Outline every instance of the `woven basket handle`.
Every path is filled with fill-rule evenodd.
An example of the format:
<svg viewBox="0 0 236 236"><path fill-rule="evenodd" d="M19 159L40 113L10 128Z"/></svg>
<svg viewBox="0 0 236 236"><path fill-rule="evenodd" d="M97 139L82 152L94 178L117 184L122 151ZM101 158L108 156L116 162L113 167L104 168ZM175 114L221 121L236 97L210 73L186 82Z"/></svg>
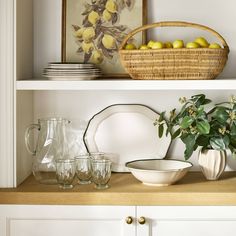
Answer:
<svg viewBox="0 0 236 236"><path fill-rule="evenodd" d="M124 39L120 46L120 50L122 50L126 44L129 39L133 36L139 32L152 28L161 27L190 27L199 29L204 30L209 32L221 41L221 42L224 47L225 48L229 48L228 45L225 40L219 33L212 29L206 26L194 23L185 22L177 21L165 21L163 22L159 22L142 26L130 32Z"/></svg>

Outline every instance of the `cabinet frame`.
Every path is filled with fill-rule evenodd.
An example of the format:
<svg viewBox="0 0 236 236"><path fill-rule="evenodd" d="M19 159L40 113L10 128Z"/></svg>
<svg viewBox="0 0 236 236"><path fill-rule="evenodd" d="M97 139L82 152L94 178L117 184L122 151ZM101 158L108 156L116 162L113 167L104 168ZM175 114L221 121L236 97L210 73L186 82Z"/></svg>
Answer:
<svg viewBox="0 0 236 236"><path fill-rule="evenodd" d="M15 33L15 25L14 21L15 9L13 0L1 0L0 5L0 53L0 119L0 187L11 187L16 186L15 179L15 122L15 78Z"/></svg>

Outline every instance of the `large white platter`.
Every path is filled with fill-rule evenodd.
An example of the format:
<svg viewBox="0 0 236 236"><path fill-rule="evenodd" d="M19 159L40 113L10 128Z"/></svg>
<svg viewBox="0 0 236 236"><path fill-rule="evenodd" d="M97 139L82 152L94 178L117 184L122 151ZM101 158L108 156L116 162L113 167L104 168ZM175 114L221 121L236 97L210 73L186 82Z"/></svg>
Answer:
<svg viewBox="0 0 236 236"><path fill-rule="evenodd" d="M159 114L147 106L138 104L116 104L108 107L93 116L89 122L84 135L84 142L89 153L90 152L99 152L116 153L120 155L116 156L113 156L113 171L120 172L127 172L128 170L125 166L126 162L139 159L151 159L149 158L163 159L166 155L171 142L170 136L163 136L163 138L159 139L157 133L157 129L153 124L155 120L159 117Z"/></svg>

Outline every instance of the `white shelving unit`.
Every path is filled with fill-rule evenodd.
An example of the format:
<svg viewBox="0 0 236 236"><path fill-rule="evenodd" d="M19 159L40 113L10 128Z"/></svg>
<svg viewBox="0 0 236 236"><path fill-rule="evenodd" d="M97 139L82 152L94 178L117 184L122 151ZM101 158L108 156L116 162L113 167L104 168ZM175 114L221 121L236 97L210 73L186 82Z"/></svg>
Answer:
<svg viewBox="0 0 236 236"><path fill-rule="evenodd" d="M60 49L61 37L61 0L1 0L0 5L0 32L2 36L0 40L1 45L0 49L0 115L0 187L10 187L19 185L31 172L31 165L32 157L27 153L24 142L24 132L28 124L36 122L38 118L53 116L61 116L71 119L89 120L93 115L108 105L119 103L137 103L147 105L158 111L168 110L179 105L178 100L179 96L190 96L199 92L204 93L215 102L225 100L236 91L235 67L234 63L236 56L234 43L236 39L230 23L234 21L234 12L235 0L229 0L223 12L220 6L215 8L216 14L208 19L209 14L208 9L204 10L200 4L195 8L190 7L188 0L181 0L184 7L175 12L170 10L170 4L176 8L174 4L164 0L158 0L158 11L155 7L157 0L150 0L148 9L150 22L175 19L209 25L224 35L231 49L230 59L225 70L221 75L221 79L204 81L202 80L142 81L127 79L115 79L83 81L51 81L40 78L44 67L51 61L59 61L61 53ZM178 144L171 148L170 155L182 159L182 146ZM236 168L234 164L229 159L230 169ZM155 37L155 31L149 35L150 38ZM171 38L177 37L171 32ZM222 19L224 19L224 27L222 27ZM192 158L194 165L195 157ZM218 17L218 13L223 15Z"/></svg>
<svg viewBox="0 0 236 236"><path fill-rule="evenodd" d="M198 80L181 80L175 81L176 80L156 81L147 80L149 81L127 80L123 79L119 80L115 79L116 80L101 80L79 81L59 81L37 80L21 80L17 81L16 86L17 90L119 90L123 91L130 90L188 90L229 90L236 89L236 79L206 80L208 81Z"/></svg>

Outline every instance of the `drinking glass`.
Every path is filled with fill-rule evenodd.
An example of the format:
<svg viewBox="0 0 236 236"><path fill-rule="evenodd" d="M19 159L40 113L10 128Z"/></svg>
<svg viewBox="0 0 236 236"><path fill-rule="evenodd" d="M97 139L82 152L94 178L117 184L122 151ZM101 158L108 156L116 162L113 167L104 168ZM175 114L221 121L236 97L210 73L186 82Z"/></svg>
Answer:
<svg viewBox="0 0 236 236"><path fill-rule="evenodd" d="M89 154L84 154L86 155L80 155L75 157L76 165L76 175L79 181L78 183L81 184L90 184L91 182L92 172L91 163L91 159Z"/></svg>
<svg viewBox="0 0 236 236"><path fill-rule="evenodd" d="M93 159L92 162L92 177L93 181L95 184L95 188L98 189L105 189L109 188L108 182L109 182L111 175L111 161L107 159Z"/></svg>
<svg viewBox="0 0 236 236"><path fill-rule="evenodd" d="M103 152L90 152L89 154L92 160L99 159L107 159L105 158L104 157L105 153Z"/></svg>
<svg viewBox="0 0 236 236"><path fill-rule="evenodd" d="M56 175L58 183L60 188L65 189L69 189L73 188L72 182L73 182L75 175L75 160L73 159L58 159L56 162Z"/></svg>

